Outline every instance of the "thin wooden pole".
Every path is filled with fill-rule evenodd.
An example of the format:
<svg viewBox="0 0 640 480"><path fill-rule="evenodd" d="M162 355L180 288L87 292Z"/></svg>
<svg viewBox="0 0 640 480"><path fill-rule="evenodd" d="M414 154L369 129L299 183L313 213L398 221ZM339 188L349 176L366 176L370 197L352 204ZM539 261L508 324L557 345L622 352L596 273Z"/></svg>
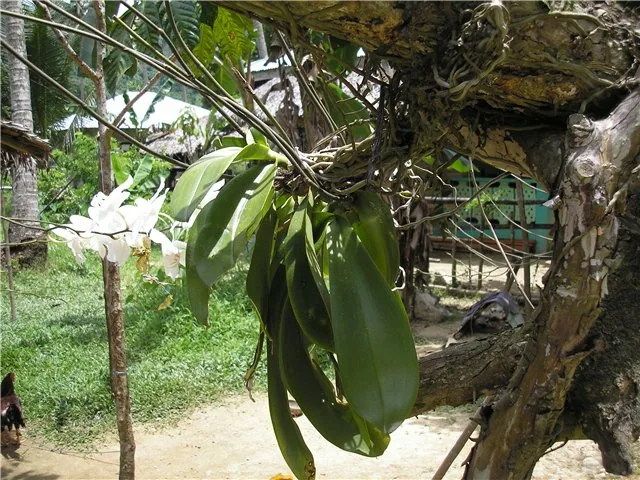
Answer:
<svg viewBox="0 0 640 480"><path fill-rule="evenodd" d="M118 265L108 261L106 256L103 261L103 276L106 320L109 349L110 375L111 389L116 408L116 421L119 435L120 453L119 480L133 480L135 476L135 452L136 448L133 431L130 398L127 373L125 329L121 294L120 273ZM108 195L113 189L111 160L110 133L104 125L99 124L99 157L101 190ZM96 42L96 64L94 81L96 89L97 110L101 116L106 117L106 87L103 68L105 49L104 43ZM106 33L105 8L104 0L93 0L93 7L96 13L97 28Z"/></svg>
<svg viewBox="0 0 640 480"><path fill-rule="evenodd" d="M520 220L520 225L522 229L522 237L524 246L524 250L522 262L524 269L524 284L523 286L525 295L529 298L531 298L531 287L529 258L527 258L529 251L529 242L524 196L522 182L516 182L516 191L518 204L518 208ZM525 303L525 310L527 313L531 313L532 309L528 303Z"/></svg>
<svg viewBox="0 0 640 480"><path fill-rule="evenodd" d="M469 439L478 426L478 419L482 411L482 406L476 412L474 416L470 420L450 451L445 458L438 469L433 475L432 480L442 480L454 461L458 456Z"/></svg>
<svg viewBox="0 0 640 480"><path fill-rule="evenodd" d="M5 250L5 256L7 272L7 282L11 319L14 323L17 319L15 300L15 294L11 256L8 233L7 221L3 219L2 222L3 238ZM7 216L5 211L4 200L4 191L0 186L0 212L2 212L3 218Z"/></svg>

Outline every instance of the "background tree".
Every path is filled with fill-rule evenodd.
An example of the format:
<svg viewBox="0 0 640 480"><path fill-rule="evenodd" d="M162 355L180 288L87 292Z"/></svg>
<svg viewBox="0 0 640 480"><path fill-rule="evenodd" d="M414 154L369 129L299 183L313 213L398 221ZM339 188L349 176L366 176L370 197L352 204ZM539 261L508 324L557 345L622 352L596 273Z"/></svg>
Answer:
<svg viewBox="0 0 640 480"><path fill-rule="evenodd" d="M23 243L20 247L12 249L14 253L18 253L24 261L28 263L46 258L46 243L24 243L40 238L40 231L29 226L39 227L39 215L36 160L32 156L23 155L11 165L12 191L11 216L21 220L22 224L12 223L9 228L9 242L18 244ZM10 88L11 110L11 117L12 121L21 125L29 131L33 132L33 121L31 103L29 72L28 68L12 55L8 55L8 68ZM14 17L5 17L6 24L5 31L7 42L13 46L21 55L26 55L24 24L22 20ZM21 13L21 0L9 0L4 5L9 11Z"/></svg>

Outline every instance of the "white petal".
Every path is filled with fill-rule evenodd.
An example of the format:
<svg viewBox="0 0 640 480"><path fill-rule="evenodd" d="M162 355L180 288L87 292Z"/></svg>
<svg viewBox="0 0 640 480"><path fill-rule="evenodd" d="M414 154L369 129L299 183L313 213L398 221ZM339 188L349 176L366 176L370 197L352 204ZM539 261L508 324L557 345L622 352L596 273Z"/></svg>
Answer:
<svg viewBox="0 0 640 480"><path fill-rule="evenodd" d="M123 264L129 257L131 252L131 249L125 240L121 238L117 239L112 239L106 242L107 254L107 259L112 262L116 263L119 265Z"/></svg>
<svg viewBox="0 0 640 480"><path fill-rule="evenodd" d="M89 218L83 216L77 215L72 215L70 218L70 224L67 224L76 231L81 231L89 233L93 231L95 226L95 222Z"/></svg>
<svg viewBox="0 0 640 480"><path fill-rule="evenodd" d="M165 273L174 280L180 276L180 263L179 259L180 255L177 253L172 253L167 255L163 255L163 262L165 269Z"/></svg>
<svg viewBox="0 0 640 480"><path fill-rule="evenodd" d="M156 229L152 229L149 235L150 240L153 242L161 245L163 252L171 245L171 241L165 234L160 231Z"/></svg>

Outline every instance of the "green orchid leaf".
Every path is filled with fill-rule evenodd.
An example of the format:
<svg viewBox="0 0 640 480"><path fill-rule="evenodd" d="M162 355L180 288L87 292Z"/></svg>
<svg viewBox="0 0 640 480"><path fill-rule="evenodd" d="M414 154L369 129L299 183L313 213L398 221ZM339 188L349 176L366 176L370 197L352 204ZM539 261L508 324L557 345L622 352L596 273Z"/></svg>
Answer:
<svg viewBox="0 0 640 480"><path fill-rule="evenodd" d="M270 205L270 209L261 222L257 230L254 249L252 255L251 262L246 281L246 291L253 304L257 315L264 327L266 328L266 321L268 300L271 282L270 267L274 248L275 232L277 221L277 216L275 211Z"/></svg>
<svg viewBox="0 0 640 480"><path fill-rule="evenodd" d="M274 191L273 183L275 178L276 166L272 164L254 166L236 177L223 188L218 196L198 215L196 223L202 225L195 242L193 259L200 277L207 286L211 286L236 263L238 258L245 248L249 238L267 210L264 206L271 203Z"/></svg>
<svg viewBox="0 0 640 480"><path fill-rule="evenodd" d="M281 162L286 157L273 151L266 144L256 142L249 144L245 147L242 150L234 159L234 163L237 163L245 161L258 161Z"/></svg>
<svg viewBox="0 0 640 480"><path fill-rule="evenodd" d="M389 433L396 429L409 414L416 399L418 387L418 366L414 343L407 316L399 296L391 290L386 280L347 220L337 216L329 225L327 237L332 328L341 381L345 397L356 412L385 433Z"/></svg>
<svg viewBox="0 0 640 480"><path fill-rule="evenodd" d="M358 215L352 225L358 236L371 257L383 275L390 287L393 287L400 268L400 255L395 226L389 205L378 195L372 192L362 190L354 193L353 211Z"/></svg>
<svg viewBox="0 0 640 480"><path fill-rule="evenodd" d="M210 189L220 178L229 167L236 156L242 149L238 147L227 147L213 152L203 157L196 163L189 167L181 176L172 195L171 206L174 218L179 221L187 221Z"/></svg>

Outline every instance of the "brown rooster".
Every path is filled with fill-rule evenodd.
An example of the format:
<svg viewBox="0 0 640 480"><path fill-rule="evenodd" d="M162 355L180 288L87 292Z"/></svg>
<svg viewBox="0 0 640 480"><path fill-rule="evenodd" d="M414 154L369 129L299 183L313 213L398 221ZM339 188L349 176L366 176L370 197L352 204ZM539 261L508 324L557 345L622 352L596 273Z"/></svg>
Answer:
<svg viewBox="0 0 640 480"><path fill-rule="evenodd" d="M15 376L13 372L9 372L3 379L0 386L1 420L2 446L6 446L5 435L5 426L9 432L15 427L16 433L16 444L19 445L21 436L20 427L25 427L24 419L20 399L16 394L14 386Z"/></svg>

